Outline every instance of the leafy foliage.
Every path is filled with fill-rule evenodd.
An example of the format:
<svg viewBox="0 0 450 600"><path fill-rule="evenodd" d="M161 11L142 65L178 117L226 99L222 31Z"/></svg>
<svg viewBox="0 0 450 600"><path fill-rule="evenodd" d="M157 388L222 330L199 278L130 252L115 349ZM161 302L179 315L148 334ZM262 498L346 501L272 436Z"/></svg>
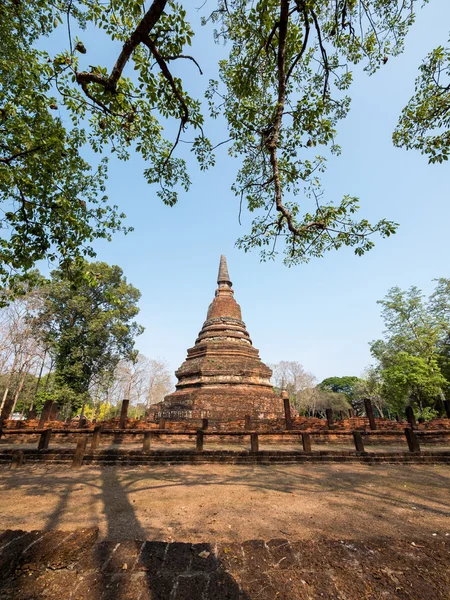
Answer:
<svg viewBox="0 0 450 600"><path fill-rule="evenodd" d="M442 374L446 379L450 383L450 279L443 278L439 278L435 289L429 300L429 304L438 328L439 333L437 343L438 354L437 359Z"/></svg>
<svg viewBox="0 0 450 600"><path fill-rule="evenodd" d="M359 383L361 383L361 379L355 376L345 376L341 377L328 377L319 384L320 389L326 391L330 391L335 393L344 394L351 406L360 413L362 404L363 406L363 401L357 392Z"/></svg>
<svg viewBox="0 0 450 600"><path fill-rule="evenodd" d="M177 60L187 60L199 68L194 58L183 54L184 48L191 45L193 34L190 24L186 20L186 12L180 4L163 0L154 0L147 11L144 3L131 0L103 2L80 0L65 7L67 16L83 28L88 24L97 28L111 40L123 45L114 66L110 71L102 65L92 65L92 48L85 48L81 40L69 40L70 48L53 58L53 77L64 104L69 111L75 126L79 126L85 118L89 119L88 140L94 150L100 152L109 147L123 160L128 160L131 151L140 153L149 166L144 173L148 183L158 183L160 188L157 194L168 206L177 202L177 185L186 191L190 185L185 160L173 155L182 134L190 128L197 132L191 147L203 170L213 164L209 142L202 132L203 117L200 111L200 102L187 94L180 79L172 75L169 65ZM172 119L178 122L178 132L173 142L163 136L163 120ZM123 72L129 61L135 72L134 77L126 77Z"/></svg>
<svg viewBox="0 0 450 600"><path fill-rule="evenodd" d="M400 350L381 372L385 384L384 393L390 404L398 412L403 412L405 404L409 401L417 403L420 408L426 407L429 403L434 404L434 399L438 397L443 387L447 382L440 372L436 358L432 358L428 360L421 356L416 356Z"/></svg>
<svg viewBox="0 0 450 600"><path fill-rule="evenodd" d="M396 224L383 219L372 226L366 219L354 220L359 207L357 198L347 194L339 203L324 203L320 177L325 169L327 157L317 153L316 147L327 148L331 154L338 154L340 149L336 142L337 124L348 114L350 99L347 93L352 81L350 66L363 61L369 74L403 49L403 39L414 18L414 1L380 0L313 1L309 0L264 0L254 3L243 0L221 0L209 19L218 25L216 40L231 43L229 58L220 63L220 77L225 86L223 91L217 81L211 81L208 96L213 117L223 111L228 121L231 141L230 156L242 158L242 165L233 189L250 211L258 213L252 224L251 232L240 239L237 244L245 250L260 248L262 259L275 258L277 241L281 238L284 245L285 264L291 265L322 255L329 250L351 245L359 256L374 246L371 237L375 232L387 237L396 231Z"/></svg>
<svg viewBox="0 0 450 600"><path fill-rule="evenodd" d="M441 355L447 341L450 324L450 280L440 279L435 291L427 302L420 290L413 286L406 292L397 287L392 288L380 303L383 307L382 314L385 325L384 339L371 342L371 352L378 362L378 366L383 382L383 394L393 409L401 413L406 403L416 403L421 411L427 406L438 405L448 388L449 384L440 367Z"/></svg>
<svg viewBox="0 0 450 600"><path fill-rule="evenodd" d="M63 271L57 270L52 273L51 280L43 291L45 299L43 308L34 319L34 325L39 332L54 358L55 368L55 379L54 394L59 389L59 398L67 398L72 408L76 408L87 400L90 386L99 375L112 374L121 358L133 359L136 354L134 350L135 337L143 332L143 328L133 321L139 310L136 305L140 297L140 292L125 280L121 268L100 262L90 264L84 261L81 276L68 278Z"/></svg>
<svg viewBox="0 0 450 600"><path fill-rule="evenodd" d="M106 161L102 161L95 171L81 158L79 150L87 136L82 129L75 128L67 133L60 118L52 115L57 106L52 91L53 66L46 53L37 50L34 45L40 36L50 34L54 27L55 10L51 3L41 0L37 2L2 2L0 6L0 129L1 133L0 154L0 227L4 233L0 240L0 280L12 287L22 273L32 268L36 261L45 258L52 260L60 259L63 264L82 254L94 255L90 243L95 238L110 238L111 232L122 229L121 216L117 214L116 207L107 207L105 195Z"/></svg>
<svg viewBox="0 0 450 600"><path fill-rule="evenodd" d="M202 73L196 58L186 53L194 34L183 5L172 0L105 0L5 0L0 3L0 131L0 199L3 209L0 223L6 234L0 240L0 278L5 282L21 275L39 259L62 260L63 266L84 255L93 256L92 241L98 237L108 239L114 230L126 231L116 207L109 207L104 196L108 154L125 161L138 152L146 162L144 175L149 183L158 185L157 194L166 205L176 204L179 192L189 190L190 181L186 160L177 153L180 142L188 142L202 170L214 165L213 147L204 133L200 100L187 94L184 81L171 70L177 62ZM250 231L237 242L245 251L258 248L263 259L276 257L278 243L284 245L285 264L292 265L322 255L329 250L349 246L360 256L373 246L372 235L391 236L398 225L384 219L374 224L356 217L360 201L350 193L337 201L326 201L320 179L330 155L341 152L336 140L338 124L347 114L350 106L351 66L360 62L370 75L391 57L402 51L404 38L415 17L416 0L219 0L206 22L214 23L216 41L229 42L229 57L220 63L220 81L211 81L206 95L212 116L224 115L228 124L231 156L242 161L233 189L245 207L255 215ZM84 38L88 28L100 43L118 48L115 64L104 66ZM422 74L430 86L432 74L448 61L447 51L438 48ZM48 52L48 39L61 26L67 34L67 45L53 55ZM105 156L94 169L84 161L81 152L87 146ZM434 160L445 160L445 138L435 146ZM431 106L416 119L430 126L434 114ZM437 127L447 124L445 113L434 120ZM408 113L409 126L416 117L413 108Z"/></svg>
<svg viewBox="0 0 450 600"><path fill-rule="evenodd" d="M450 149L450 47L439 46L428 54L420 67L420 74L416 80L415 93L402 112L398 125L393 136L394 144L409 149L417 149L428 156L429 163L441 163L448 160Z"/></svg>
<svg viewBox="0 0 450 600"><path fill-rule="evenodd" d="M0 129L3 137L0 146L0 201L3 207L0 224L5 234L0 240L0 280L11 286L40 259L59 260L65 267L75 258L95 255L90 242L95 238L109 238L114 231L131 231L122 226L123 214L106 204L105 185L107 174L107 157L103 158L95 170L81 157L80 150L87 144L97 152L114 152L120 159L127 160L131 151L140 153L148 164L145 175L149 183L160 183L160 189L157 193L166 204L173 205L177 199L177 186L187 190L190 184L185 161L172 155L181 135L189 126L200 131L192 147L203 169L213 163L209 143L201 131L202 121L199 101L191 99L183 90L181 80L172 76L167 63L186 57L182 52L184 46L191 43L192 31L185 19L185 10L174 2L154 0L147 12L143 4L134 0L104 2L85 0L20 0L8 0L0 4ZM122 44L122 50L110 75L102 65L92 66L92 48L87 49L80 39L72 39L71 30L75 27L82 31L88 26L97 28L99 36ZM46 50L47 39L63 22L68 31L68 48L52 57ZM180 123L175 142L164 139L161 121L171 118ZM69 131L64 127L58 109L68 113L73 126ZM123 76L123 70L130 59L137 74L132 78Z"/></svg>

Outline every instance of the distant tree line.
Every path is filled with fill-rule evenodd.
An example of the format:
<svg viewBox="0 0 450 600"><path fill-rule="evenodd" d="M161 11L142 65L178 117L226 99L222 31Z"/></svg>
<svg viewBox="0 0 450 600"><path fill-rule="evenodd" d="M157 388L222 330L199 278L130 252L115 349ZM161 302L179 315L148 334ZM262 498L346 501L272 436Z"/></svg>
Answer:
<svg viewBox="0 0 450 600"><path fill-rule="evenodd" d="M151 405L161 401L172 388L172 378L165 360L144 357L135 347L135 340L144 330L134 319L138 313L139 290L128 283L119 267L81 259L65 270L55 270L47 280L36 270L23 286L20 294L1 291L0 328L0 416L5 419L17 412L23 416L33 409L40 411L46 399L55 400L64 418L82 413L91 418L104 419L115 415L120 401L129 397L135 417L143 416ZM407 405L412 406L418 418L429 419L443 413L443 400L450 398L450 279L440 278L428 299L416 286L404 291L397 287L391 288L380 303L385 327L382 338L371 342L370 349L375 362L360 376L329 377L320 382L297 361L282 361L272 366L274 387L286 390L295 409L302 415L323 417L327 408L337 411L352 409L356 415L364 415L364 399L370 399L378 415L391 418L404 412Z"/></svg>
<svg viewBox="0 0 450 600"><path fill-rule="evenodd" d="M141 414L153 403L160 401L171 388L171 377L166 363L162 360L149 359L135 350L135 341L144 329L133 320L139 311L137 304L141 293L127 281L119 267L100 262L89 263L81 259L68 270L54 270L48 280L35 271L31 279L22 287L20 295L9 296L8 290L3 292L1 300L4 306L0 311L0 408L2 419L17 413L24 415L33 409L40 411L46 399L54 400L66 418L81 412L93 417L114 416L116 404L126 396L135 406L136 415Z"/></svg>
<svg viewBox="0 0 450 600"><path fill-rule="evenodd" d="M275 389L279 391L283 390L287 391L292 405L300 414L311 417L314 416L325 417L325 412L327 408L331 408L336 411L344 410L348 410L351 405L345 393L341 390L336 391L325 387L321 387L316 378L313 374L305 370L303 366L297 361L282 361L271 366L273 373L272 379Z"/></svg>
<svg viewBox="0 0 450 600"><path fill-rule="evenodd" d="M319 384L314 375L306 371L300 363L293 361L283 361L273 366L273 382L276 387L286 389L293 405L301 414L323 416L327 407L336 411L352 407L356 415L364 415L364 399L370 399L378 415L393 418L398 414L403 415L407 405L412 406L418 418L428 420L443 413L443 400L450 399L450 279L441 278L436 281L435 289L428 298L415 285L405 292L396 286L390 289L384 299L379 301L385 328L382 338L371 342L370 347L375 363L367 368L361 376L328 377Z"/></svg>

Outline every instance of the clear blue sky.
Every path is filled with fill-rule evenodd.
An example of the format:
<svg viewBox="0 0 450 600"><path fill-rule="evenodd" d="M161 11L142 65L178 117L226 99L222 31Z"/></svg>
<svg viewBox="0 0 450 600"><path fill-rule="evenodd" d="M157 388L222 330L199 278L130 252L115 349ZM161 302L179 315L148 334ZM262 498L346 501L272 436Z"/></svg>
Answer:
<svg viewBox="0 0 450 600"><path fill-rule="evenodd" d="M450 1L434 0L419 13L417 22L407 38L406 51L402 56L392 59L372 77L359 72L351 91L353 101L349 117L340 124L338 141L343 149L342 155L329 161L325 182L327 198L339 199L347 193L361 198L361 215L375 221L384 216L401 224L398 234L387 240L376 239L376 248L362 258L356 257L350 249L338 251L304 265L288 269L280 262L260 264L257 252L246 254L234 247L235 240L245 231L238 223L238 202L230 189L238 164L227 156L226 146L218 150L216 167L205 174L199 172L191 159L192 186L189 192L180 194L179 204L173 208L165 207L143 179L144 162L137 156L127 163L112 162L108 186L109 200L124 211L135 231L127 237L116 235L113 243L97 243L98 259L122 266L128 280L142 291L140 322L147 328L136 344L146 356L166 358L174 371L185 358L187 348L192 346L206 316L206 310L213 297L220 253L227 256L230 275L250 334L264 361L297 360L320 379L336 375L359 375L371 361L368 342L380 336L383 329L376 301L384 296L389 287L417 285L429 293L433 277L450 277L449 262L449 165L431 165L418 153L395 149L392 145L391 136L401 110L413 92L417 68L425 54L435 46L447 43L450 24ZM183 77L189 81L191 93L201 94L209 79L216 77L216 62L222 50L213 45L210 31L199 27L200 14L192 10L191 20L198 34L192 51L206 73L200 78L190 61L183 65ZM112 65L116 53L112 48L95 47L94 37L83 35L90 59L96 53L105 57L105 64ZM206 131L215 143L227 138L223 123L207 122Z"/></svg>

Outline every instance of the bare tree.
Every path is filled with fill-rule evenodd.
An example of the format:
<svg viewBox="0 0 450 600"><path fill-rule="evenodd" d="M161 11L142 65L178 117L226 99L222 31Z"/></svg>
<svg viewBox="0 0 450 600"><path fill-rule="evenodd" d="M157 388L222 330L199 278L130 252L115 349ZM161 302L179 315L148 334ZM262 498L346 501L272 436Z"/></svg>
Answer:
<svg viewBox="0 0 450 600"><path fill-rule="evenodd" d="M35 374L41 363L45 351L31 325L29 317L35 312L42 300L38 291L34 290L15 300L0 310L0 372L4 377L4 387L1 399L0 410L2 418L9 418L14 411L23 389L26 378L29 374Z"/></svg>
<svg viewBox="0 0 450 600"><path fill-rule="evenodd" d="M151 405L161 401L171 390L173 386L171 374L167 362L162 359L151 359L140 353L134 361L121 360L117 366L112 376L106 380L101 378L93 383L90 391L94 400L95 414L99 411L100 405L105 402L112 406L117 406L125 398L130 399L130 406L134 406L137 416L139 405L142 411Z"/></svg>
<svg viewBox="0 0 450 600"><path fill-rule="evenodd" d="M173 388L173 383L172 376L166 361L162 359L149 359L148 384L146 400L146 408L149 408L153 404L161 402L164 398Z"/></svg>
<svg viewBox="0 0 450 600"><path fill-rule="evenodd" d="M363 400L366 398L370 399L377 411L380 417L383 417L385 409L390 417L389 407L382 394L382 380L380 372L374 366L369 366L364 371L359 381L355 385L355 395L363 406Z"/></svg>
<svg viewBox="0 0 450 600"><path fill-rule="evenodd" d="M319 416L324 417L326 413L326 409L330 408L334 411L346 410L351 407L344 394L322 390L317 386L303 390L297 395L297 403L296 407L299 412L304 413L308 416Z"/></svg>
<svg viewBox="0 0 450 600"><path fill-rule="evenodd" d="M281 361L271 367L273 371L272 381L274 385L280 389L284 389L287 391L292 404L299 413L303 413L309 416L325 416L325 412L328 407L335 411L348 409L350 406L344 394L340 394L322 390L318 386L316 377L310 372L306 371L302 365L297 361Z"/></svg>
<svg viewBox="0 0 450 600"><path fill-rule="evenodd" d="M301 394L307 394L317 385L317 378L310 372L306 371L299 361L281 361L271 367L273 371L272 380L275 387L286 390L294 407L299 411L299 398Z"/></svg>

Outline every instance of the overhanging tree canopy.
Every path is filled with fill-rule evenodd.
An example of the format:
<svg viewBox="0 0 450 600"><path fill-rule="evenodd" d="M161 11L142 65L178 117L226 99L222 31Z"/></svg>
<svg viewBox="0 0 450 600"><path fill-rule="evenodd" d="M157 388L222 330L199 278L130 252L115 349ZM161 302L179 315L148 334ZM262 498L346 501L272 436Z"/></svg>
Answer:
<svg viewBox="0 0 450 600"><path fill-rule="evenodd" d="M188 165L177 153L180 141L190 142L202 170L214 164L211 144L205 131L200 99L189 96L181 79L173 74L173 63L180 61L201 72L199 61L188 53L193 33L182 4L165 0L142 1L134 0L5 0L0 4L1 64L0 111L0 195L4 208L0 224L10 232L0 241L1 275L4 281L44 257L70 259L84 253L92 254L91 241L123 227L117 211L104 203L106 162L93 172L79 154L85 143L98 152L113 153L124 161L136 151L148 162L144 174L149 183L158 184L157 194L169 206L177 202L179 190L188 190L190 183ZM319 179L329 155L341 152L336 140L338 122L348 114L350 100L347 94L352 81L351 65L361 62L370 74L403 48L403 40L414 19L415 0L261 0L256 3L245 0L218 0L204 20L215 24L217 41L228 42L229 56L220 63L220 81L211 81L206 95L212 116L223 114L227 120L231 155L243 160L233 188L242 201L240 205L256 215L250 231L237 242L245 250L260 248L262 258L274 257L281 244L288 266L348 244L360 255L372 247L372 234L391 235L397 225L384 219L374 224L356 217L358 199L350 194L340 200L324 198ZM120 44L113 64L98 64L95 48L88 48L71 31L92 28L102 40ZM58 26L66 29L66 47L53 56L46 49L48 38ZM166 120L177 123L177 131L171 140L162 131ZM53 111L62 107L73 123L69 130Z"/></svg>
<svg viewBox="0 0 450 600"><path fill-rule="evenodd" d="M395 145L409 149L418 149L429 158L429 163L441 163L448 160L450 149L450 47L439 45L426 56L419 69L419 75L416 80L415 93L403 110L393 137Z"/></svg>

